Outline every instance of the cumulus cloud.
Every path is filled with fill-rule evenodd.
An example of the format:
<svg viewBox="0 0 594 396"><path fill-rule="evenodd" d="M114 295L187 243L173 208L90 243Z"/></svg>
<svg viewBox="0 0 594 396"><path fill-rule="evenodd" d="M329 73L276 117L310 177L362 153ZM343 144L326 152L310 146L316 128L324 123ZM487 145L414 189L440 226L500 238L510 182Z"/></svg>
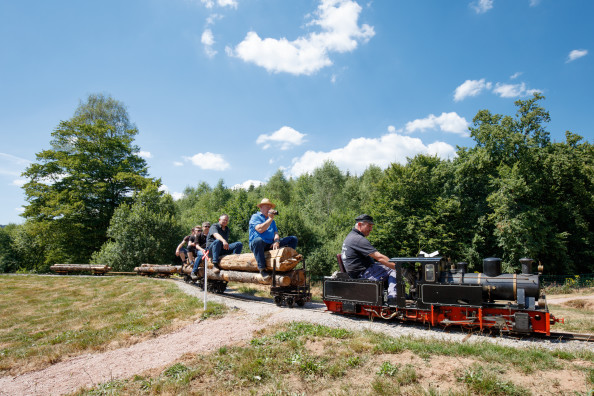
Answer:
<svg viewBox="0 0 594 396"><path fill-rule="evenodd" d="M321 32L315 33L300 37L292 41L285 38L262 38L254 31L249 31L243 41L237 45L234 49L227 47L227 54L255 64L271 72L277 73L284 72L296 75L310 75L327 66L332 64L328 53L335 52L343 53L353 51L361 43L365 43L375 35L374 28L366 24L359 26L358 21L361 8L354 0L322 0L314 14L318 17L307 25L320 27Z"/></svg>
<svg viewBox="0 0 594 396"><path fill-rule="evenodd" d="M526 83L510 84L497 82L494 86L492 82L486 82L484 78L480 80L467 80L455 89L454 94L454 101L460 101L470 96L475 96L486 90L490 90L492 93L504 98L508 98L526 96L542 91L538 89L528 89ZM521 73L517 72L509 78L513 79L517 78Z"/></svg>
<svg viewBox="0 0 594 396"><path fill-rule="evenodd" d="M514 73L514 74L510 76L510 79L514 80L515 79L519 77L519 76L523 74L522 72L518 72Z"/></svg>
<svg viewBox="0 0 594 396"><path fill-rule="evenodd" d="M194 165L202 169L207 170L213 170L222 171L230 168L230 164L226 161L222 155L208 152L204 153L198 153L191 157L183 157Z"/></svg>
<svg viewBox="0 0 594 396"><path fill-rule="evenodd" d="M202 34L201 38L201 42L204 46L204 50L207 56L210 58L214 57L217 53L217 51L213 49L213 47L214 43L215 43L213 34L211 30L212 29L205 29Z"/></svg>
<svg viewBox="0 0 594 396"><path fill-rule="evenodd" d="M174 166L179 167L183 166L183 163L179 161L174 161L173 164Z"/></svg>
<svg viewBox="0 0 594 396"><path fill-rule="evenodd" d="M288 173L292 177L297 177L302 174L311 172L316 168L322 166L325 161L331 160L341 169L357 173L361 173L372 164L385 168L395 162L405 164L407 157L412 157L422 153L436 155L441 158L451 158L455 156L455 148L444 142L436 142L426 145L420 139L394 133L390 133L378 138L359 138L353 139L344 147L327 152L317 151L308 151L300 157L295 159Z"/></svg>
<svg viewBox="0 0 594 396"><path fill-rule="evenodd" d="M201 0L201 2L205 7L210 9L217 5L220 7L228 7L237 9L238 4L236 0Z"/></svg>
<svg viewBox="0 0 594 396"><path fill-rule="evenodd" d="M497 83L492 92L496 94L503 98L509 98L525 96L534 94L541 91L537 89L527 89L525 83L515 84L509 84Z"/></svg>
<svg viewBox="0 0 594 396"><path fill-rule="evenodd" d="M254 187L258 187L264 184L262 181L256 180L247 180L242 183L233 185L230 189L235 190L242 189L247 190L253 185Z"/></svg>
<svg viewBox="0 0 594 396"><path fill-rule="evenodd" d="M12 181L12 185L14 185L18 187L21 187L29 181L26 179L19 178Z"/></svg>
<svg viewBox="0 0 594 396"><path fill-rule="evenodd" d="M441 131L458 134L465 137L469 136L468 131L468 123L465 118L460 116L456 112L444 113L439 116L436 116L432 114L425 118L408 122L405 127L405 131L408 133L419 131L423 132L428 129L435 129L439 128Z"/></svg>
<svg viewBox="0 0 594 396"><path fill-rule="evenodd" d="M263 145L263 149L265 150L269 148L273 145L278 147L282 150L288 150L289 148L303 144L306 134L303 134L288 126L283 126L278 130L271 134L270 135L264 134L259 135L256 141L257 144Z"/></svg>
<svg viewBox="0 0 594 396"><path fill-rule="evenodd" d="M178 192L170 192L169 187L163 184L159 187L159 191L162 191L167 193L171 195L174 201L176 201L185 197L185 194Z"/></svg>
<svg viewBox="0 0 594 396"><path fill-rule="evenodd" d="M146 159L152 158L152 153L147 151L140 151L136 154L139 156Z"/></svg>
<svg viewBox="0 0 594 396"><path fill-rule="evenodd" d="M493 0L478 0L470 3L470 7L475 10L476 13L479 14L484 13L488 11L493 8Z"/></svg>
<svg viewBox="0 0 594 396"><path fill-rule="evenodd" d="M479 80L467 80L459 86L456 89L454 93L454 99L456 102L464 99L469 96L476 96L484 90L487 89L491 89L493 83L489 82L486 82L484 78Z"/></svg>
<svg viewBox="0 0 594 396"><path fill-rule="evenodd" d="M573 50L570 52L566 61L566 63L568 63L583 57L587 55L588 54L588 50L584 50L582 49L580 50Z"/></svg>

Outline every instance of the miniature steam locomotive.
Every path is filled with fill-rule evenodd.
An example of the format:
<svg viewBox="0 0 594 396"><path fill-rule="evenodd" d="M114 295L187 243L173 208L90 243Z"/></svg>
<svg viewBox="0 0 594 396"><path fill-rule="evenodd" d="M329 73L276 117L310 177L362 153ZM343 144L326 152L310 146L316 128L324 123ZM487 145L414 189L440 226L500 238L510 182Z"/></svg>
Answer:
<svg viewBox="0 0 594 396"><path fill-rule="evenodd" d="M346 272L338 255L340 271L323 279L323 299L328 310L340 314L349 314L427 323L433 326L460 326L471 329L497 330L503 333L515 333L519 334L538 333L550 335L550 326L559 320L549 313L545 297L541 293L540 276L532 273L533 259L521 259L522 274L501 274L501 258L488 258L483 261L483 273L468 273L466 263L451 265L442 257L407 257L389 259L396 266L397 298L395 304L387 305L387 286L384 282L361 279L351 279Z"/></svg>

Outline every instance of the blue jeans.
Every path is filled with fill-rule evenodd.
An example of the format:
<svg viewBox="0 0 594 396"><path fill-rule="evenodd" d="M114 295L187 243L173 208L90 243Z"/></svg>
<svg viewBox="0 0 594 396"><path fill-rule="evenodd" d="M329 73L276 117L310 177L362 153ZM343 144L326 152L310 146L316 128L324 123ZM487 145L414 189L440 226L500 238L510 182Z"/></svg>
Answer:
<svg viewBox="0 0 594 396"><path fill-rule="evenodd" d="M373 280L378 281L388 279L388 296L395 298L397 294L396 287L396 271L387 267L380 263L375 262L372 266L368 267L364 272L360 274L359 278Z"/></svg>
<svg viewBox="0 0 594 396"><path fill-rule="evenodd" d="M223 249L223 244L220 240L216 240L210 244L208 248L212 256L212 263L220 263L221 257L225 255L234 254L240 254L244 245L240 242L230 243L228 249Z"/></svg>
<svg viewBox="0 0 594 396"><path fill-rule="evenodd" d="M204 254L203 251L201 251L197 250L196 255L197 256L195 262L194 261L193 271L194 273L198 273L198 269L199 267Z"/></svg>
<svg viewBox="0 0 594 396"><path fill-rule="evenodd" d="M258 269L265 270L266 268L265 252L271 249L272 244L265 243L261 237L255 237L250 244L250 248L253 253L257 261ZM289 236L284 238L280 239L279 243L279 247L290 247L296 249L298 241L297 237L293 236Z"/></svg>

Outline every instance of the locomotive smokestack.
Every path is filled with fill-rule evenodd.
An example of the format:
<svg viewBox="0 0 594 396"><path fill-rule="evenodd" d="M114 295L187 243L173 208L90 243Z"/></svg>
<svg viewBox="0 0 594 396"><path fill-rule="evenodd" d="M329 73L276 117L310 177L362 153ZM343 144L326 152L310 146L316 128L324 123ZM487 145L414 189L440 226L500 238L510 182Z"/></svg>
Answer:
<svg viewBox="0 0 594 396"><path fill-rule="evenodd" d="M523 258L519 260L521 264L522 270L522 274L526 274L527 275L532 274L532 264L534 261L533 259L529 258Z"/></svg>
<svg viewBox="0 0 594 396"><path fill-rule="evenodd" d="M487 258L483 260L483 273L488 276L491 277L495 277L500 275L501 273L501 259L492 257L491 258Z"/></svg>

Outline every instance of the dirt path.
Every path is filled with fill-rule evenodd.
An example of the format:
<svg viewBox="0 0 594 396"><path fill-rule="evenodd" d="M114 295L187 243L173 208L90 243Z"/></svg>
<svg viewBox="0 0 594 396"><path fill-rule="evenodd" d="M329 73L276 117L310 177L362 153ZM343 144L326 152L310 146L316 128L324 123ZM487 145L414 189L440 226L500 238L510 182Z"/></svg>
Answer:
<svg viewBox="0 0 594 396"><path fill-rule="evenodd" d="M0 377L0 395L56 395L74 392L82 387L91 387L110 380L130 377L148 370L169 365L187 353L203 353L215 350L223 345L233 345L251 339L254 331L264 326L262 322L254 321L252 317L239 312L235 312L220 319L212 319L196 322L175 332L136 344L132 346L102 353L88 354L55 364L43 370L24 374L16 377Z"/></svg>
<svg viewBox="0 0 594 396"><path fill-rule="evenodd" d="M240 344L252 339L255 331L276 323L291 321L307 321L333 327L339 327L355 331L368 330L384 333L396 337L406 335L455 342L488 342L517 347L539 347L551 349L589 349L594 351L594 345L575 342L553 343L543 340L517 340L494 337L487 337L477 334L469 335L459 332L448 333L441 329L431 329L379 321L371 322L364 318L347 317L326 312L323 303L308 303L305 308L279 308L269 300L255 298L251 301L233 299L234 291L229 289L223 296L209 294L209 300L222 302L231 308L231 312L222 318L195 322L177 331L124 348L100 353L82 355L53 365L45 369L13 377L0 377L0 395L56 395L74 392L83 387L91 387L111 380L128 378L152 369L167 367L187 353L208 353L224 345ZM178 286L187 293L202 299L202 291L194 285L177 282Z"/></svg>

